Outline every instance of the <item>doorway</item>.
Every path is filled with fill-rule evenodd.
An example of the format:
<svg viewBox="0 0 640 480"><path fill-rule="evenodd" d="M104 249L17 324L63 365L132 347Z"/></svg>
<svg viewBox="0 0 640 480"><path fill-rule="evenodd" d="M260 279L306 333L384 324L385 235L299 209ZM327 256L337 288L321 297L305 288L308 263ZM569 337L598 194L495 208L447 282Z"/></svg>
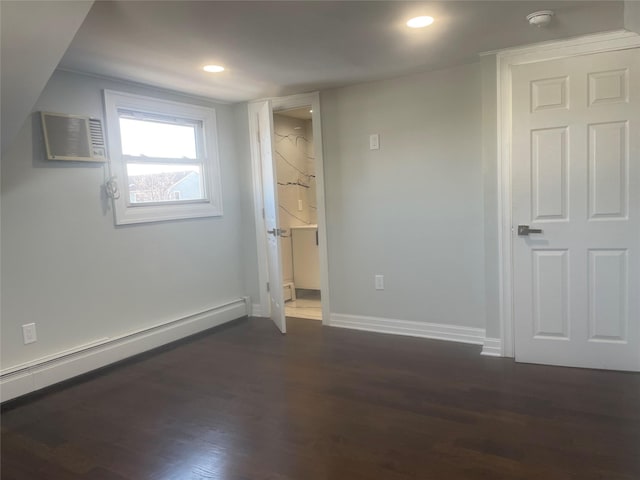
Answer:
<svg viewBox="0 0 640 480"><path fill-rule="evenodd" d="M322 148L319 93L311 93L256 101L249 104L249 120L258 262L259 272L260 302L253 305L253 315L271 318L282 333L286 333L286 316L322 321L323 325L328 325L330 316L329 299L327 241L324 201L324 172Z"/></svg>
<svg viewBox="0 0 640 480"><path fill-rule="evenodd" d="M280 227L285 233L280 236L280 258L283 281L283 296L286 317L322 320L317 211L317 191L312 114L311 105L285 110L274 111L273 118L274 135L273 146L278 195L279 221Z"/></svg>

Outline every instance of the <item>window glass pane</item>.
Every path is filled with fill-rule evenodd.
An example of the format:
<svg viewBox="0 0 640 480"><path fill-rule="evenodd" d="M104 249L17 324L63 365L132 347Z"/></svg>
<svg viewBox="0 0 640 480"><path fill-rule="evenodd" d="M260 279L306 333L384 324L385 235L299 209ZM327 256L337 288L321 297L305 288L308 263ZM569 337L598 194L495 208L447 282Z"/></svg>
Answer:
<svg viewBox="0 0 640 480"><path fill-rule="evenodd" d="M203 186L202 165L184 165L140 164L128 163L127 167L129 198L131 204L155 202L168 202L205 199Z"/></svg>
<svg viewBox="0 0 640 480"><path fill-rule="evenodd" d="M161 158L179 158L196 159L196 137L195 126L136 119L124 117L119 117L120 129L123 155L142 156Z"/></svg>

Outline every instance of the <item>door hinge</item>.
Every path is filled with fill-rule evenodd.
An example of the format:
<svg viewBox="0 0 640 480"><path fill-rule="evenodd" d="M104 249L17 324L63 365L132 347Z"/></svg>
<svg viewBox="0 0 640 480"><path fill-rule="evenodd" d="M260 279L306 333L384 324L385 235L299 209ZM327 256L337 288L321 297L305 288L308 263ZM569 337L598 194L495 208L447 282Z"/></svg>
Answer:
<svg viewBox="0 0 640 480"><path fill-rule="evenodd" d="M265 210L266 209L262 208L262 218L265 219Z"/></svg>
<svg viewBox="0 0 640 480"><path fill-rule="evenodd" d="M266 288L267 292L270 292L270 285L268 281L266 284Z"/></svg>

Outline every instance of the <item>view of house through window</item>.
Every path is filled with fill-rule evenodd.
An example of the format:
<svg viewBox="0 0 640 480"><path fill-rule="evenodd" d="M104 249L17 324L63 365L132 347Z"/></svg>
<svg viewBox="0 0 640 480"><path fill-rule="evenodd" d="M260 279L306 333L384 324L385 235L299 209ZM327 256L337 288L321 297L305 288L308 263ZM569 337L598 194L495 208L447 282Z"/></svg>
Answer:
<svg viewBox="0 0 640 480"><path fill-rule="evenodd" d="M143 164L128 163L127 168L129 199L130 203L200 200L204 198L204 193L202 185L202 170L200 166L171 165Z"/></svg>
<svg viewBox="0 0 640 480"><path fill-rule="evenodd" d="M128 199L130 204L196 201L206 199L203 175L203 166L198 154L200 133L202 128L200 123L182 119L148 114L127 110L118 110L123 159L126 164Z"/></svg>

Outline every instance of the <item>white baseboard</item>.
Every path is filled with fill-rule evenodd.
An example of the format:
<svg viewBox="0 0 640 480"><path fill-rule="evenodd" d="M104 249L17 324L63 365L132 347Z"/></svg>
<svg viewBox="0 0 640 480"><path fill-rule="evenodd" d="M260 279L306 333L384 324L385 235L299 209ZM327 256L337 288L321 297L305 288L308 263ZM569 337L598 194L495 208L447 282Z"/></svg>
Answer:
<svg viewBox="0 0 640 480"><path fill-rule="evenodd" d="M0 372L0 401L3 402L108 365L127 358L236 319L248 314L248 304L244 298L199 313L113 338L105 339L101 341L46 357L29 363L8 368Z"/></svg>
<svg viewBox="0 0 640 480"><path fill-rule="evenodd" d="M256 317L262 317L263 315L261 304L257 303L259 304L252 304L251 312L251 316Z"/></svg>
<svg viewBox="0 0 640 480"><path fill-rule="evenodd" d="M330 326L385 333L421 337L442 340L483 345L485 337L485 330L480 328L457 326L413 321L343 314L338 314L332 313L331 316Z"/></svg>
<svg viewBox="0 0 640 480"><path fill-rule="evenodd" d="M493 356L500 357L502 356L501 345L501 339L495 338L486 337L484 340L483 347L481 354L487 356Z"/></svg>

